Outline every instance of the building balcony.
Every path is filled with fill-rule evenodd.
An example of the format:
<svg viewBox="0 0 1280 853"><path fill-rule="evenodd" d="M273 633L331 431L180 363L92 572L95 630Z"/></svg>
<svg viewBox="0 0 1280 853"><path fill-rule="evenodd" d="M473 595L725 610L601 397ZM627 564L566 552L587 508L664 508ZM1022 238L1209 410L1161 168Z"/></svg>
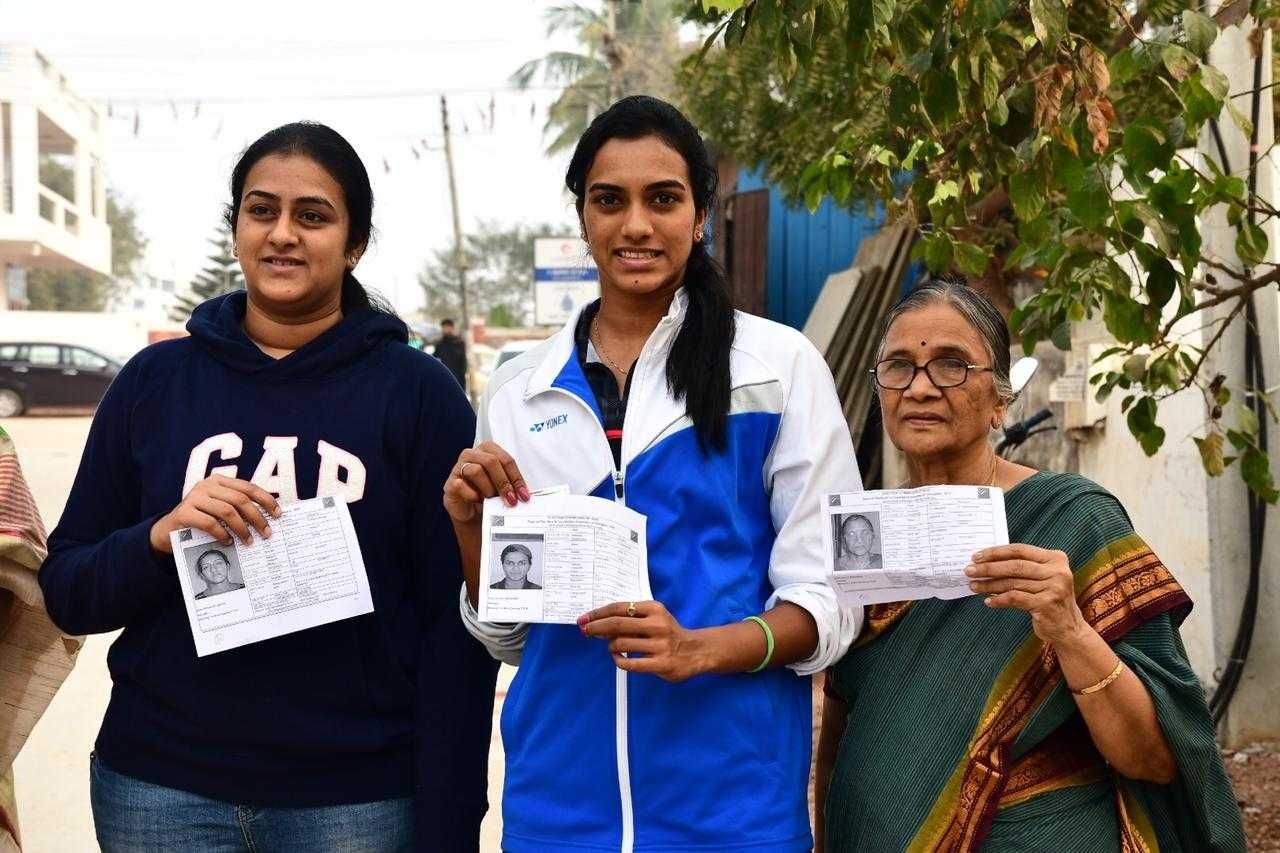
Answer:
<svg viewBox="0 0 1280 853"><path fill-rule="evenodd" d="M29 47L0 44L0 264L28 268L47 268L111 274L111 237L106 218L102 117L96 108L75 94L64 79L40 53Z"/></svg>

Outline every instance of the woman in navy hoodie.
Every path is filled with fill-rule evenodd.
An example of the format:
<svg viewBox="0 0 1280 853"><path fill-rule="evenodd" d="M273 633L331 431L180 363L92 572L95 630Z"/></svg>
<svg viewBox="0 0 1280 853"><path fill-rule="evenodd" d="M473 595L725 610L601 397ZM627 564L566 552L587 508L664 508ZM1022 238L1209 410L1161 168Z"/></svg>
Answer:
<svg viewBox="0 0 1280 853"><path fill-rule="evenodd" d="M365 168L347 140L323 125L299 123L272 130L248 148L233 171L228 213L247 289L204 302L191 316L188 338L154 344L135 356L117 377L97 411L79 471L40 580L54 622L71 635L123 630L108 654L114 688L91 762L91 795L97 835L103 850L404 850L419 849L475 850L483 812L495 665L460 623L455 610L459 553L440 497L450 466L474 435L474 415L456 382L439 362L407 346L407 327L371 299L352 274L370 237L372 192ZM375 612L199 658L196 654L169 544L171 530L198 527L224 541L266 536L281 500L340 495L349 505L368 573Z"/></svg>

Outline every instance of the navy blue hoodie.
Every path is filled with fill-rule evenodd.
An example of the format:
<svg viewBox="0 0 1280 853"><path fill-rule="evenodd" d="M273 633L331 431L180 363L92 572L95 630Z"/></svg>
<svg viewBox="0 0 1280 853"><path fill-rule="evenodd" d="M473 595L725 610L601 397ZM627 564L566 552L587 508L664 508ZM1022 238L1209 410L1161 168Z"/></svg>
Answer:
<svg viewBox="0 0 1280 853"><path fill-rule="evenodd" d="M124 629L108 653L114 688L95 748L107 766L132 777L237 804L272 806L334 805L418 795L419 837L430 849L474 849L483 812L496 663L463 629L457 610L460 573L457 545L440 495L451 465L474 437L474 415L457 383L440 362L405 345L406 329L399 319L367 309L355 311L304 347L277 361L260 352L241 329L247 297L241 291L200 305L187 325L192 337L150 345L124 366L97 411L74 485L39 578L50 613L62 630L79 635ZM368 572L375 612L205 657L196 656L172 556L152 551L148 534L154 522L178 504L188 484L217 470L302 499L316 496L318 483L347 498ZM259 471L266 438L293 451L277 451Z"/></svg>

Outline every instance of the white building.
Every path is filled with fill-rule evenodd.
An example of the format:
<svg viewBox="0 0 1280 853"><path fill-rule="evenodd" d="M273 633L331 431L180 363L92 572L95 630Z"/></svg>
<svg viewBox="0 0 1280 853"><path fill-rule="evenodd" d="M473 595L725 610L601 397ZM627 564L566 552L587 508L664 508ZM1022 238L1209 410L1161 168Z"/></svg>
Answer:
<svg viewBox="0 0 1280 853"><path fill-rule="evenodd" d="M111 274L111 238L107 224L104 167L104 121L100 110L71 91L65 78L36 50L28 46L0 43L0 264L5 276L0 292L0 309L24 307L25 299L25 270L32 268L71 269Z"/></svg>
<svg viewBox="0 0 1280 853"><path fill-rule="evenodd" d="M145 271L126 279L117 279L117 289L106 310L112 313L130 313L146 321L151 328L162 329L181 326L170 319L170 311L178 302L176 279L173 273L166 273L144 266Z"/></svg>

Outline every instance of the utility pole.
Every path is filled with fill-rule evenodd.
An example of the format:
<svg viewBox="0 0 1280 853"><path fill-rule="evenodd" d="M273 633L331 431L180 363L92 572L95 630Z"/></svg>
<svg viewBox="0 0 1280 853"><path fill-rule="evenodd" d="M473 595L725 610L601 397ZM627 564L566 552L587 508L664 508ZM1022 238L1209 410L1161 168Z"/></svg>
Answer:
<svg viewBox="0 0 1280 853"><path fill-rule="evenodd" d="M606 24L606 31L603 37L603 51L609 69L608 96L608 104L612 104L622 96L622 71L624 64L623 48L617 38L617 13L620 0L606 0L605 4Z"/></svg>
<svg viewBox="0 0 1280 853"><path fill-rule="evenodd" d="M466 262L460 216L453 158L446 96L442 94L440 100L445 155L448 177L452 214L452 219L455 241L455 263L458 274L458 284L461 307L460 328L462 336L465 341L469 327L469 315L466 276Z"/></svg>

